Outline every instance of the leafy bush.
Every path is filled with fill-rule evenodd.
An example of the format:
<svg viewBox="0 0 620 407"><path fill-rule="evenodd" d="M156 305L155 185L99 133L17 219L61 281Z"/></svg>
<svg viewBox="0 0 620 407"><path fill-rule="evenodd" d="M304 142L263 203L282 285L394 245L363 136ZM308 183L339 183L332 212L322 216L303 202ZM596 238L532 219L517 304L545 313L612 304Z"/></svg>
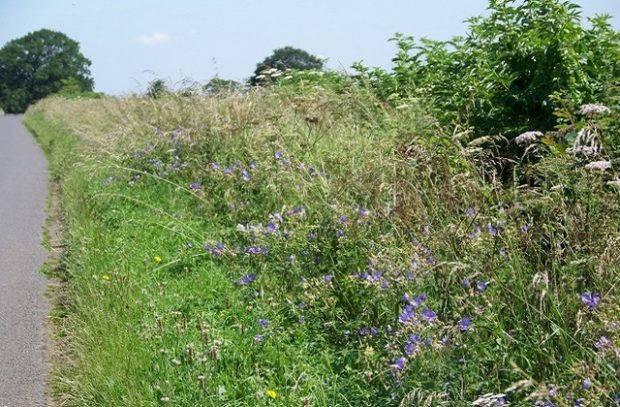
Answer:
<svg viewBox="0 0 620 407"><path fill-rule="evenodd" d="M413 38L399 34L394 39L398 48L392 73L377 69L372 70L356 64L360 78L371 83L384 99L422 97L431 101L443 123L472 127L477 135L504 134L512 138L526 130L551 131L557 123L554 114L558 98L567 101L573 109L583 103L609 101L610 90L620 74L620 34L613 30L606 15L589 19L591 27L583 27L578 6L570 1L546 0L517 1L513 0L491 0L489 4L490 16L470 18L468 35L445 42L424 39L417 43Z"/></svg>

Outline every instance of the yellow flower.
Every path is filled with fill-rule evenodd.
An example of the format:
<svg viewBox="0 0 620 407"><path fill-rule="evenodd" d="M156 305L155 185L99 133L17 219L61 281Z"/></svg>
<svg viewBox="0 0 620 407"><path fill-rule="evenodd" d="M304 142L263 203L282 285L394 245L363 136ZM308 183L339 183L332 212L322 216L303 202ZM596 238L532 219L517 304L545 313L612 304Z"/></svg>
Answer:
<svg viewBox="0 0 620 407"><path fill-rule="evenodd" d="M274 399L277 397L277 392L273 390L267 390L266 392L266 396L271 398Z"/></svg>
<svg viewBox="0 0 620 407"><path fill-rule="evenodd" d="M159 256L155 256L154 259L156 263L160 263L162 260L163 259Z"/></svg>
<svg viewBox="0 0 620 407"><path fill-rule="evenodd" d="M102 277L102 280L107 281L111 280L110 279L110 276L106 274L105 273Z"/></svg>

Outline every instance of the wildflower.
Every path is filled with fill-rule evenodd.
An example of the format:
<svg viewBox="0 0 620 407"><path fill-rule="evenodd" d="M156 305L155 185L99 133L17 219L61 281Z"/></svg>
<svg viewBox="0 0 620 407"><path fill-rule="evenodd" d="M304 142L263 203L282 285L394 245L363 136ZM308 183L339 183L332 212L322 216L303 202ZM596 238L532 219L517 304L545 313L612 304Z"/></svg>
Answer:
<svg viewBox="0 0 620 407"><path fill-rule="evenodd" d="M497 227L494 225L490 223L487 224L487 229L488 233L492 235L493 236L497 236L498 232L499 232Z"/></svg>
<svg viewBox="0 0 620 407"><path fill-rule="evenodd" d="M459 322L459 328L461 332L466 332L470 327L472 323L472 321L469 317L465 316Z"/></svg>
<svg viewBox="0 0 620 407"><path fill-rule="evenodd" d="M608 107L601 104L585 104L581 106L580 105L579 114L580 114L587 117L608 113L611 111Z"/></svg>
<svg viewBox="0 0 620 407"><path fill-rule="evenodd" d="M592 293L587 291L581 294L581 300L582 302L588 309L591 313L599 304L601 298L599 293Z"/></svg>
<svg viewBox="0 0 620 407"><path fill-rule="evenodd" d="M330 283L333 279L333 276L331 275L324 275L323 277L323 281L326 283Z"/></svg>
<svg viewBox="0 0 620 407"><path fill-rule="evenodd" d="M405 368L406 362L407 361L405 357L401 356L396 359L395 360L392 366L396 369L399 370L401 370Z"/></svg>
<svg viewBox="0 0 620 407"><path fill-rule="evenodd" d="M592 382L590 378L585 378L582 382L581 388L584 390L587 390L591 388L592 384Z"/></svg>
<svg viewBox="0 0 620 407"><path fill-rule="evenodd" d="M595 343L595 347L600 351L604 350L610 347L612 343L606 336L601 336Z"/></svg>
<svg viewBox="0 0 620 407"><path fill-rule="evenodd" d="M366 218L370 215L370 211L364 208L359 208L358 213L357 213L359 218Z"/></svg>
<svg viewBox="0 0 620 407"><path fill-rule="evenodd" d="M283 157L283 153L280 151L276 151L274 155L275 158L279 160L280 159Z"/></svg>
<svg viewBox="0 0 620 407"><path fill-rule="evenodd" d="M340 229L339 228L336 232L336 237L339 238L340 238L344 237L345 233L344 230Z"/></svg>
<svg viewBox="0 0 620 407"><path fill-rule="evenodd" d="M195 182L190 183L188 187L189 187L190 190L197 190L201 189L201 183L197 181L193 181Z"/></svg>
<svg viewBox="0 0 620 407"><path fill-rule="evenodd" d="M259 318L258 323L261 328L265 328L269 325L269 321L265 319L260 319Z"/></svg>
<svg viewBox="0 0 620 407"><path fill-rule="evenodd" d="M266 394L267 397L274 399L277 397L277 392L273 390L267 390L265 394Z"/></svg>
<svg viewBox="0 0 620 407"><path fill-rule="evenodd" d="M370 334L370 330L366 327L363 327L358 330L359 337L360 336L364 337L369 335Z"/></svg>
<svg viewBox="0 0 620 407"><path fill-rule="evenodd" d="M252 273L253 274L247 274L243 276L239 279L239 285L245 286L248 285L256 280L257 277L256 274Z"/></svg>
<svg viewBox="0 0 620 407"><path fill-rule="evenodd" d="M220 164L217 162L213 162L211 165L212 170L214 171L218 171L220 168Z"/></svg>
<svg viewBox="0 0 620 407"><path fill-rule="evenodd" d="M587 169L604 171L608 169L611 169L611 163L608 161L603 161L605 160L601 161L597 161L591 162L585 165L586 170Z"/></svg>
<svg viewBox="0 0 620 407"><path fill-rule="evenodd" d="M404 350L406 355L410 356L410 355L414 354L417 348L417 344L413 342L408 342L405 346Z"/></svg>
<svg viewBox="0 0 620 407"><path fill-rule="evenodd" d="M248 254L265 255L269 252L268 251L267 247L263 246L250 246L245 249L245 253Z"/></svg>
<svg viewBox="0 0 620 407"><path fill-rule="evenodd" d="M106 274L105 273L102 277L102 280L107 281L111 280L110 279L110 276Z"/></svg>
<svg viewBox="0 0 620 407"><path fill-rule="evenodd" d="M257 167L258 166L256 162L254 161L250 163L249 166L250 169L255 170Z"/></svg>
<svg viewBox="0 0 620 407"><path fill-rule="evenodd" d="M528 145L533 143L538 139L542 137L543 137L543 133L539 131L530 131L523 133L516 137L515 141L517 145Z"/></svg>
<svg viewBox="0 0 620 407"><path fill-rule="evenodd" d="M349 219L348 216L344 215L342 215L339 217L339 221L341 224L345 224L348 223Z"/></svg>
<svg viewBox="0 0 620 407"><path fill-rule="evenodd" d="M157 263L161 263L162 259L160 256L154 256L154 261Z"/></svg>
<svg viewBox="0 0 620 407"><path fill-rule="evenodd" d="M259 334L260 335L255 335L254 338L254 342L257 343L262 343L264 340L264 336Z"/></svg>
<svg viewBox="0 0 620 407"><path fill-rule="evenodd" d="M474 217L475 215L475 209L472 207L468 207L466 211L466 215L469 217Z"/></svg>
<svg viewBox="0 0 620 407"><path fill-rule="evenodd" d="M488 287L489 282L485 281L478 281L476 285L477 289L481 292L485 292Z"/></svg>
<svg viewBox="0 0 620 407"><path fill-rule="evenodd" d="M425 308L421 313L423 319L429 322L432 322L436 320L437 319L437 315L435 312L428 308Z"/></svg>
<svg viewBox="0 0 620 407"><path fill-rule="evenodd" d="M415 313L414 308L413 306L408 304L400 315L399 314L398 322L402 324L406 324L412 321L415 317Z"/></svg>
<svg viewBox="0 0 620 407"><path fill-rule="evenodd" d="M225 168L223 172L223 173L227 175L231 175L233 173L234 169L234 167L230 166L226 168Z"/></svg>
<svg viewBox="0 0 620 407"><path fill-rule="evenodd" d="M242 179L244 182L248 182L252 179L251 178L247 170L243 170L242 173Z"/></svg>
<svg viewBox="0 0 620 407"><path fill-rule="evenodd" d="M265 228L265 231L268 233L272 234L276 232L277 231L277 227L276 224L269 222Z"/></svg>
<svg viewBox="0 0 620 407"><path fill-rule="evenodd" d="M470 282L470 281L466 276L461 283L462 288L467 289L469 289L471 285Z"/></svg>

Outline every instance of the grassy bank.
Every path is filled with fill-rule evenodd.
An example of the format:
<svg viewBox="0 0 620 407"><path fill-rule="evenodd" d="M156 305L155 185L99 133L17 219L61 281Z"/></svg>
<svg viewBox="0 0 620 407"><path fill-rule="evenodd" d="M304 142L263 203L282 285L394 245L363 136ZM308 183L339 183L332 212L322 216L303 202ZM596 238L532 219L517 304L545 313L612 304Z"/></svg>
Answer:
<svg viewBox="0 0 620 407"><path fill-rule="evenodd" d="M412 105L393 109L357 89L334 93L316 88L290 93L284 88L238 96L205 98L46 100L29 109L26 119L50 157L53 174L60 179L67 227L64 272L68 301L59 328L68 338L69 364L56 370L55 387L69 406L205 405L250 406L469 405L486 397L488 405L532 405L537 401L565 405L612 405L619 388L617 346L620 209L613 171L594 171L563 151L515 164L513 180L496 180L480 165L481 149L460 147L422 108Z"/></svg>

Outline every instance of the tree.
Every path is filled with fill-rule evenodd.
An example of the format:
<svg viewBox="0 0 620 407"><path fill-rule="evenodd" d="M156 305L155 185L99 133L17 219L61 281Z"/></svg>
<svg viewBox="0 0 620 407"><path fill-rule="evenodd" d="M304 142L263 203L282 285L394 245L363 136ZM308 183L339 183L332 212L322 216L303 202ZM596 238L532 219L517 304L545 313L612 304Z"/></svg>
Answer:
<svg viewBox="0 0 620 407"><path fill-rule="evenodd" d="M250 79L250 83L254 86L266 82L271 82L272 79L270 75L265 76L264 72L270 69L281 71L288 69L297 70L323 70L324 60L318 56L312 55L301 49L288 46L283 48L275 49L271 55L265 58L262 62L258 63L253 75Z"/></svg>
<svg viewBox="0 0 620 407"><path fill-rule="evenodd" d="M213 95L231 93L239 91L241 89L241 85L239 82L232 80L222 79L216 76L211 79L208 83L203 86L203 90L205 94L209 95Z"/></svg>
<svg viewBox="0 0 620 407"><path fill-rule="evenodd" d="M78 86L81 91L92 91L94 83L89 70L91 63L79 50L79 44L62 33L43 29L28 34L23 37L9 41L0 51L0 107L10 113L17 113L25 111L29 104L58 91L69 81Z"/></svg>
<svg viewBox="0 0 620 407"><path fill-rule="evenodd" d="M166 82L162 79L156 79L148 83L147 90L147 96L155 99L160 97L169 92Z"/></svg>

